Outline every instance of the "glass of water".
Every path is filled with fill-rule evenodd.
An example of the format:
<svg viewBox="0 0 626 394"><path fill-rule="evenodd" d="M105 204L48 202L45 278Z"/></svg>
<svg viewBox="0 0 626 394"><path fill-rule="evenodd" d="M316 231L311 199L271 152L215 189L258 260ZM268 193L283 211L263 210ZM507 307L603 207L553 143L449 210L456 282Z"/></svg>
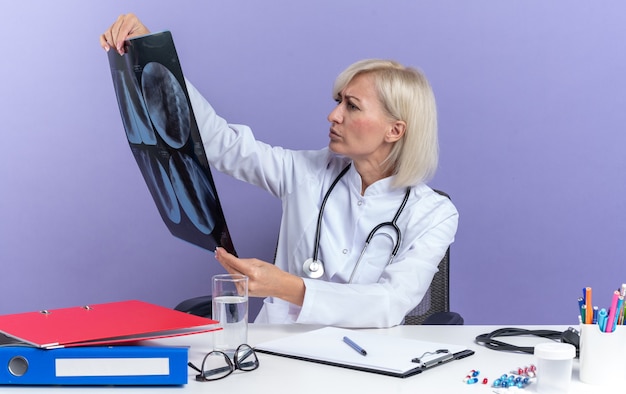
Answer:
<svg viewBox="0 0 626 394"><path fill-rule="evenodd" d="M214 350L218 350L232 356L239 345L247 343L248 321L248 277L244 275L234 274L221 274L215 275L212 279L212 319L218 321L221 329L214 332Z"/></svg>

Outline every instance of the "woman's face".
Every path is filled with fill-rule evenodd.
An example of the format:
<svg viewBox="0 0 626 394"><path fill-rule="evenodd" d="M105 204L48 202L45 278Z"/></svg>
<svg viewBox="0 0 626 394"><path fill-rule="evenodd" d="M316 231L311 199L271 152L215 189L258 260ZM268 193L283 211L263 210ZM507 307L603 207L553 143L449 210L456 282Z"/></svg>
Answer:
<svg viewBox="0 0 626 394"><path fill-rule="evenodd" d="M392 144L387 137L392 130L394 122L386 113L375 89L373 77L368 74L359 74L338 94L337 105L329 115L328 119L331 123L329 136L330 140L329 147L331 151L345 156L357 161L361 160L374 161L379 163L387 157L391 149Z"/></svg>

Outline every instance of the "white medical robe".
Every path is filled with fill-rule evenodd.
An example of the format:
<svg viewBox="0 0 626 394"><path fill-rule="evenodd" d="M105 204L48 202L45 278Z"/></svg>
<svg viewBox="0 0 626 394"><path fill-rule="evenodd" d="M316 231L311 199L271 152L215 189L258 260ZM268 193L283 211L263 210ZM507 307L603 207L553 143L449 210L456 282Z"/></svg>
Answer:
<svg viewBox="0 0 626 394"><path fill-rule="evenodd" d="M336 155L327 149L299 151L270 146L255 139L250 128L242 125L230 125L216 114L210 105L191 84L187 84L193 108L209 162L218 170L246 182L259 186L282 200L283 211L278 248L275 264L282 269L304 278L306 289L302 307L271 297L266 300L255 322L264 323L299 323L354 327L387 327L400 324L406 314L421 301L449 245L453 242L458 222L458 213L452 202L421 183L412 187L409 199L397 222L402 234L401 246L392 264L386 265L397 238L393 230L386 226L376 233L354 275L353 283L348 282L370 231L380 223L392 220L405 195L405 188L391 188L392 177L371 184L361 196L361 178L353 166L339 182L329 197L324 210L318 258L324 262L325 274L321 279L309 279L303 271L303 262L313 256L316 223L323 196L342 169L349 163L349 159Z"/></svg>

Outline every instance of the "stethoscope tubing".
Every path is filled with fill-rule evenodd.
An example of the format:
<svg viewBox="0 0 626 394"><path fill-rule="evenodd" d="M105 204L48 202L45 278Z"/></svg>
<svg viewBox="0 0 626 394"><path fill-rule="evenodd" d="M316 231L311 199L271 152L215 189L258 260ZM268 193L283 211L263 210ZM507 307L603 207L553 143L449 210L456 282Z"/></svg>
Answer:
<svg viewBox="0 0 626 394"><path fill-rule="evenodd" d="M396 233L397 238L389 259L385 266L387 266L392 263L400 247L402 239L402 234L399 227L397 225L397 220L406 205L407 202L410 195L410 187L408 187L405 194L404 198L393 219L391 222L383 222L374 227L366 239L365 244L357 261L349 279L348 283L352 283L354 276L357 271L361 261L370 243L377 231L386 226L392 227Z"/></svg>
<svg viewBox="0 0 626 394"><path fill-rule="evenodd" d="M335 179L324 196L320 208L320 213L317 220L314 248L313 261L317 261L317 258L319 250L319 246L321 234L321 225L324 211L326 203L332 191L336 185L340 180L347 172L351 166L350 162L341 172Z"/></svg>
<svg viewBox="0 0 626 394"><path fill-rule="evenodd" d="M347 172L351 166L350 162L340 173L335 179L324 196L321 204L316 226L313 257L305 262L303 267L308 276L314 278L320 277L323 273L324 267L322 262L318 260L319 248L321 233L321 224L326 203L332 191L340 180ZM386 266L392 263L400 247L402 239L402 234L400 229L397 225L397 220L407 204L411 188L407 187L403 201L391 221L381 223L377 225L371 230L366 239L364 246L352 272L348 283L351 283L361 261L372 239L381 228L387 226L392 227L396 234L397 239ZM316 272L321 269L322 273ZM315 269L312 268L314 263Z"/></svg>

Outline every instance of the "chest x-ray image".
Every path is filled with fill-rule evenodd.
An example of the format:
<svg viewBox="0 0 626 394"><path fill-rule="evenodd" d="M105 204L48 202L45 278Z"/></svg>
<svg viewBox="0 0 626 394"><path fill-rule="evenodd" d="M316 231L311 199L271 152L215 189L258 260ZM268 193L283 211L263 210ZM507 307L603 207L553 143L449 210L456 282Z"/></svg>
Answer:
<svg viewBox="0 0 626 394"><path fill-rule="evenodd" d="M129 39L126 43L126 54L122 56L115 51L108 51L109 64L122 121L131 150L161 216L172 235L213 252L216 246L221 246L236 255L226 223L187 92L181 67L170 32L166 31Z"/></svg>

